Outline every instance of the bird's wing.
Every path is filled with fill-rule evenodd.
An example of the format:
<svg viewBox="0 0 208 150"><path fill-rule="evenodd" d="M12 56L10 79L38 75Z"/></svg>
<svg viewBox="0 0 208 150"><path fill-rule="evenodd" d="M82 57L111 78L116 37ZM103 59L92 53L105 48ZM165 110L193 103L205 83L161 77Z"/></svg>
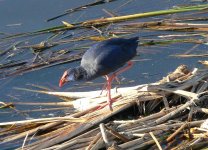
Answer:
<svg viewBox="0 0 208 150"><path fill-rule="evenodd" d="M121 67L128 61L133 58L136 54L136 49L138 45L138 41L137 43L136 40L130 41L133 39L128 40L124 39L113 39L101 42L94 45L88 50L86 52L83 56L81 62L81 66L86 69L86 70L91 77L91 78L95 78L99 76L105 75L115 71L116 70Z"/></svg>
<svg viewBox="0 0 208 150"><path fill-rule="evenodd" d="M133 57L135 56L128 52L129 51L120 46L110 46L110 47L103 51L98 55L96 59L97 69L101 71L102 73L106 73L107 74L116 70L121 67L128 61Z"/></svg>
<svg viewBox="0 0 208 150"><path fill-rule="evenodd" d="M114 71L121 67L128 61L133 57L135 56L135 53L132 53L127 50L124 48L118 45L113 45L115 46L110 46L100 47L97 51L93 53L89 53L89 55L85 55L82 60L81 65L89 70L90 70L91 74L95 74L98 76L109 74L109 73Z"/></svg>

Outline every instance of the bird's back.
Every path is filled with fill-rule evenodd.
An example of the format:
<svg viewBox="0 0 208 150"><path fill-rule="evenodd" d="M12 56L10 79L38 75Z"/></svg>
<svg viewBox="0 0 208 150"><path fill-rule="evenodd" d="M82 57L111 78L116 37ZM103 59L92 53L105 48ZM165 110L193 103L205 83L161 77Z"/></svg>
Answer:
<svg viewBox="0 0 208 150"><path fill-rule="evenodd" d="M100 42L94 45L88 50L85 53L82 58L81 62L81 66L87 71L88 75L88 80L90 80L100 76L109 74L109 73L113 72L124 65L127 62L135 56L137 52L136 51L138 44L138 37L134 37L136 38L125 39L121 38L116 38Z"/></svg>

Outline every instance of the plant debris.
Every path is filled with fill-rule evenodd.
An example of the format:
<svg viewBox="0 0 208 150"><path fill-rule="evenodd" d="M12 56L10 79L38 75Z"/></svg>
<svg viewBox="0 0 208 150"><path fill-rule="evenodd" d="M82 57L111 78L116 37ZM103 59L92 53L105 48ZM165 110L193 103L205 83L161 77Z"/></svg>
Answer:
<svg viewBox="0 0 208 150"><path fill-rule="evenodd" d="M207 121L207 105L206 101L208 97L207 92L208 87L207 85L208 75L208 70L200 70L196 68L191 71L184 64L158 82L154 83L118 89L118 93L114 92L114 96L117 100L113 104L113 112L110 111L103 100L106 96L98 96L100 91L96 91L73 93L55 92L45 92L45 94L68 97L72 105L68 108L75 106L76 102L81 101L85 104L87 99L90 105L81 111L82 104L79 104L80 107L78 113L75 109L70 115L60 118L51 118L48 124L48 118L35 121L32 120L2 123L0 124L2 137L1 142L5 144L17 140L20 142L26 136L24 148L29 149L43 149L47 148L52 149L89 149L110 148L116 145L122 149L156 148L171 149L179 149L207 147L207 125L205 125ZM113 116L125 115L125 110L136 106L138 113L132 117L135 119L120 120L116 117L112 117L115 119L108 120ZM30 143L29 136L34 142ZM73 94L77 96L76 100ZM19 130L25 128L25 130Z"/></svg>

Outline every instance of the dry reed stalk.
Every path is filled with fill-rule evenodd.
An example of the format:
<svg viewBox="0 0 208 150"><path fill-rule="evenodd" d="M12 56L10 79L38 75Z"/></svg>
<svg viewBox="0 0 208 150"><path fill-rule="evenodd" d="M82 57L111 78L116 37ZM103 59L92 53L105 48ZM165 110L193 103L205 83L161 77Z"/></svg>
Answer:
<svg viewBox="0 0 208 150"><path fill-rule="evenodd" d="M26 120L20 121L6 122L0 123L0 126L16 125L31 123L44 123L51 122L62 121L77 122L82 122L87 121L83 119L73 118L69 116L64 116L66 117L60 117L46 118L36 119Z"/></svg>
<svg viewBox="0 0 208 150"><path fill-rule="evenodd" d="M111 145L109 140L107 134L105 127L103 123L102 123L99 125L101 134L104 142L107 148L108 147Z"/></svg>
<svg viewBox="0 0 208 150"><path fill-rule="evenodd" d="M27 124L23 126L18 126L14 125L5 127L6 128L1 129L0 135L2 136L5 135L9 135L15 132L20 132L20 133L25 131L26 130L30 130L31 128L35 128L41 126L41 124Z"/></svg>
<svg viewBox="0 0 208 150"><path fill-rule="evenodd" d="M187 26L189 27L177 26L173 26L169 25L171 26L158 26L158 27L156 26L148 28L152 30L167 31L171 31L169 30L174 31L179 31L183 32L181 31L187 32L187 31L191 32L192 31L199 32L199 33L203 31L208 31L208 28L200 27L195 28L197 27L191 27ZM198 43L197 40L187 39L188 40L183 42L189 42ZM200 40L199 43L201 43Z"/></svg>
<svg viewBox="0 0 208 150"><path fill-rule="evenodd" d="M147 141L139 145L132 146L132 147L128 149L126 150L139 149L147 149L147 147L154 144L156 142L154 140L150 140L148 141Z"/></svg>
<svg viewBox="0 0 208 150"><path fill-rule="evenodd" d="M158 105L164 97L166 98L165 102L170 100L169 96L177 98L184 97L185 104L182 104L178 101L177 107L170 105L165 107L170 107L168 110L164 109L159 112L154 113L149 116L131 121L121 122L113 122L115 129L110 129L107 125L103 127L110 133L113 135L113 139L109 136L106 143L110 143L114 141L116 136L121 143L123 144L117 145L123 149L130 149L143 148L154 144L155 142L147 132L152 132L157 137L159 142L164 136L167 140L166 136L168 130L178 128L171 136L169 136L170 139L181 131L180 127L185 124L176 120L179 119L183 119L187 120L188 113L181 113L183 110L187 110L187 108L191 107L195 108L194 104L207 98L207 93L206 91L208 86L204 80L206 81L208 77L207 71L199 71L196 69L191 72L187 70L185 66L180 66L171 74L159 82L151 84L132 87L128 88L128 92L121 94L113 104L113 112L110 111L108 107L104 107L101 109L97 110L98 106L94 106L83 111L78 112L66 117L86 120L83 122L75 122L73 123L65 121L57 122L57 126L51 123L45 125L51 124L52 129L46 127L49 131L37 137L41 138L33 143L25 146L28 150L43 149L48 149L52 148L62 150L66 148L77 148L82 149L87 148L93 150L100 148L104 148L105 144L103 139L99 134L98 128L92 129L93 128L108 118L132 106L137 102L144 103L146 108L150 108ZM38 127L34 127L28 132L22 132L21 136L16 136L16 139L23 138L25 137L26 133L30 136L36 133ZM198 121L187 122L187 126L192 127L200 126L205 120L198 120ZM170 120L176 115L180 113L184 115L179 117L174 120ZM184 147L185 139L184 143L175 147ZM124 137L128 134L128 139ZM97 100L93 97L93 101Z"/></svg>
<svg viewBox="0 0 208 150"><path fill-rule="evenodd" d="M90 150L97 150L105 146L105 144L102 137L100 137L100 139L94 144Z"/></svg>
<svg viewBox="0 0 208 150"><path fill-rule="evenodd" d="M132 129L128 131L128 130L124 132L131 133L144 133L153 131L158 130L166 130L166 131L173 128L179 127L185 123L176 123L174 124L160 124L156 126L153 126L147 125L143 127L139 127L134 129ZM198 126L204 122L204 120L199 120L201 121L193 121L188 123L189 126Z"/></svg>
<svg viewBox="0 0 208 150"><path fill-rule="evenodd" d="M16 88L14 89L28 91L51 95L61 97L65 97L73 100L74 99L88 98L89 99L98 98L103 96L105 95L101 95L99 94L103 91L101 90L85 92L60 92L46 91L34 90L22 88ZM139 85L139 86L123 88L119 88L118 91L118 92L123 93L125 93L131 90L133 90L143 86L146 86L144 85ZM65 104L67 105L74 104L71 102L60 102L56 104L60 105L58 104L63 105L61 104L65 105ZM112 94L116 94L117 93L116 89L112 89ZM52 102L51 104L53 104ZM44 106L44 103L43 104Z"/></svg>
<svg viewBox="0 0 208 150"><path fill-rule="evenodd" d="M56 127L64 123L62 122L55 122L51 123L48 123L44 125L39 126L36 128L32 129L28 129L24 132L22 132L16 135L10 136L1 142L3 143L1 144L9 142L19 139L20 139L24 137L28 134L28 136L33 135L34 135L39 132L50 129L54 127Z"/></svg>
<svg viewBox="0 0 208 150"><path fill-rule="evenodd" d="M122 135L112 129L107 127L106 125L105 127L109 132L110 133L114 136L118 138L122 141L124 142L128 142L129 140L129 139Z"/></svg>
<svg viewBox="0 0 208 150"><path fill-rule="evenodd" d="M112 113L108 108L104 110L108 112L108 113L103 116L100 116L96 118L93 118L91 121L89 120L85 123L80 124L76 125L75 124L76 128L77 129L70 131L72 132L68 132L61 136L54 137L46 142L47 143L41 143L43 144L36 145L30 149L41 149L49 147L59 143L70 139L75 136L76 136L81 133L94 126L107 118L111 117L112 115L116 114L121 111L131 106L133 104L126 104L126 105L115 108L114 107L114 111Z"/></svg>
<svg viewBox="0 0 208 150"><path fill-rule="evenodd" d="M152 132L149 132L149 133L155 142L159 150L162 150L162 148L160 144L157 139Z"/></svg>
<svg viewBox="0 0 208 150"><path fill-rule="evenodd" d="M199 100L196 96L196 98L193 98L191 99L183 105L177 109L160 118L155 121L156 124L159 124L164 122L168 120L173 117L180 112L186 109L186 108L191 106L197 102L202 101L207 98L205 97L199 98Z"/></svg>
<svg viewBox="0 0 208 150"><path fill-rule="evenodd" d="M176 55L172 55L170 56L180 57L178 58L183 58L196 57L208 57L208 54L178 54Z"/></svg>
<svg viewBox="0 0 208 150"><path fill-rule="evenodd" d="M131 27L136 28L134 27L139 28L158 27L162 26L160 27L169 27L167 26L176 27L184 27L189 28L187 27L191 28L189 27L194 28L208 28L208 24L201 23L201 24L192 23L174 22L176 23L170 21L166 21L162 20L164 21L146 22L136 22L132 23L122 24L118 27L123 28L129 27L127 28L133 28Z"/></svg>
<svg viewBox="0 0 208 150"><path fill-rule="evenodd" d="M28 133L27 133L24 140L22 146L22 148L23 150L28 137Z"/></svg>
<svg viewBox="0 0 208 150"><path fill-rule="evenodd" d="M75 149L77 146L81 148L81 147L85 147L92 141L94 137L86 137L88 138L77 139L70 142L66 142L68 143L64 145L62 145L58 148L56 148L56 150L60 150L71 149ZM81 145L82 144L84 145Z"/></svg>
<svg viewBox="0 0 208 150"><path fill-rule="evenodd" d="M51 131L39 136L40 138L41 139L43 139L42 143L45 139L47 142L47 139L55 138L56 137L69 132L73 130L73 128L77 128L75 127L79 125L79 123L75 123L65 122L63 124L56 128L54 129L56 130L49 130ZM41 141L40 139L40 143Z"/></svg>
<svg viewBox="0 0 208 150"><path fill-rule="evenodd" d="M132 141L126 142L124 143L119 145L119 147L123 148L124 149L130 148L134 146L135 145L139 145L143 143L151 138L149 134L147 133L145 133L143 137L131 140ZM161 130L157 130L159 131L153 131L154 135L158 135L164 132Z"/></svg>
<svg viewBox="0 0 208 150"><path fill-rule="evenodd" d="M72 108L66 107L58 107L60 108L54 107L56 108L51 108L39 109L25 110L21 111L21 113L25 113L38 112L52 111L61 110L67 110L67 113L74 113L75 111L75 109L71 107ZM3 111L5 112L0 112L0 114L8 114L12 112L7 111Z"/></svg>
<svg viewBox="0 0 208 150"><path fill-rule="evenodd" d="M125 130L129 128L131 128L135 126L136 126L142 122L144 122L150 120L159 118L172 111L178 108L176 107L174 107L167 110L164 110L164 109L157 113L153 114L150 115L140 119L136 120L126 121L122 123L124 124L119 125L118 128L119 131Z"/></svg>
<svg viewBox="0 0 208 150"><path fill-rule="evenodd" d="M174 137L175 139L175 137L180 131L181 133L181 129L182 131L187 125L187 123L184 124L180 127L172 134L165 140L168 142L170 142Z"/></svg>
<svg viewBox="0 0 208 150"><path fill-rule="evenodd" d="M50 106L72 106L72 104L69 100L69 102L57 102L45 103L37 102L39 103L27 102L15 102L11 104L18 105L35 105Z"/></svg>
<svg viewBox="0 0 208 150"><path fill-rule="evenodd" d="M101 133L99 132L94 138L92 142L91 140L91 142L86 149L86 150L90 150L95 143L101 138Z"/></svg>
<svg viewBox="0 0 208 150"><path fill-rule="evenodd" d="M88 146L89 142L87 143L79 143L68 148L68 150L78 150L84 148L86 148Z"/></svg>
<svg viewBox="0 0 208 150"><path fill-rule="evenodd" d="M72 143L80 139L91 137L92 137L91 142L94 138L94 136L95 136L100 133L99 132L98 128L94 128L96 129L93 129L89 131L74 138L72 138L72 139L65 142L61 144L61 146L57 148L55 148L57 146L51 146L54 147L54 149L59 150L63 150L70 146L71 144Z"/></svg>

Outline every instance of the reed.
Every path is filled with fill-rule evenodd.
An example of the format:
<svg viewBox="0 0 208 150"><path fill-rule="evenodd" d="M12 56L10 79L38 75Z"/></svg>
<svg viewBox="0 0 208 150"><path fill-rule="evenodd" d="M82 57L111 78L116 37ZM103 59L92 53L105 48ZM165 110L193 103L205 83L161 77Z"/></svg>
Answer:
<svg viewBox="0 0 208 150"><path fill-rule="evenodd" d="M191 115L193 116L195 121L189 120L189 108L193 108L195 113L199 112L207 114L207 110L203 108L203 103L207 98L207 84L203 81L208 79L207 69L203 70L196 69L190 70L184 65L178 67L175 71L171 73L158 82L144 85L140 85L133 87L129 87L118 90L119 94L114 92L114 98L119 99L113 103L113 112L110 111L108 107L101 107L105 101L95 102L101 98L99 96L95 97L99 92L95 91L76 93L72 93L79 96L72 98L70 103L72 104L76 101L86 101L88 97L88 103L94 103L93 108L89 105L88 109L71 112L71 115L63 117L59 117L21 121L2 123L0 124L4 129L3 139L0 140L5 144L18 140L24 140L24 148L29 149L57 149L57 150L78 148L83 149L113 148L132 149L145 148L149 147L153 148L157 147L161 150L161 146L168 148L190 147L205 146L204 144L200 144L207 140L205 138L198 140L199 136L196 135L199 134L205 136L207 129L204 127L207 121L204 117ZM149 115L144 115L141 110L135 120L116 120L112 122L107 121L114 115L123 114L123 110L135 106L136 104L138 108L145 106ZM164 96L168 103L172 98L174 94L175 96L176 105L170 104L167 108L165 105ZM160 109L153 107L153 109L148 107L152 103L160 105ZM33 143L27 144L30 138L37 139ZM60 92L57 96L66 96L65 93ZM190 137L186 134L188 131L193 140L189 142ZM178 139L182 141L177 143L174 139ZM41 92L44 94L49 94L49 92ZM174 82L174 87L170 88L170 87ZM142 103L146 104L144 106L140 105ZM20 128L25 128L25 130L20 130ZM31 90L31 92L40 92ZM119 140L118 144L114 143ZM74 106L71 104L70 108ZM121 95L117 97L116 95Z"/></svg>

